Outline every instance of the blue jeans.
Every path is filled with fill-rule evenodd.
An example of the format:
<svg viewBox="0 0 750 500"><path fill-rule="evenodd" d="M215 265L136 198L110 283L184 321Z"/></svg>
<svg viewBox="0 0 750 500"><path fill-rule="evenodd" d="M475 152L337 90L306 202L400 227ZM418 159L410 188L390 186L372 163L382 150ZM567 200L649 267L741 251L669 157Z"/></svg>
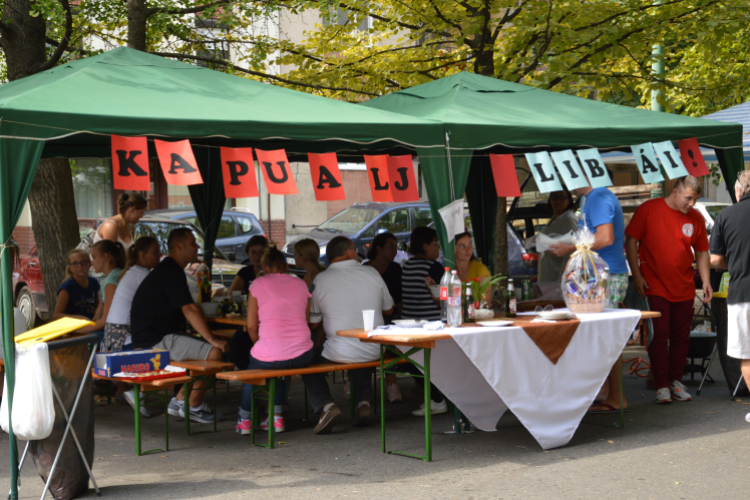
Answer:
<svg viewBox="0 0 750 500"><path fill-rule="evenodd" d="M250 363L247 369L265 369L274 370L301 368L308 366L312 363L316 349L312 348L296 358L288 360L267 362L258 360L254 358L250 354ZM241 405L239 413L243 419L251 419L253 386L249 384L244 384L241 399ZM276 383L276 392L274 404L278 407L284 405L286 399L285 382L283 378L277 378ZM270 407L268 413L272 413Z"/></svg>

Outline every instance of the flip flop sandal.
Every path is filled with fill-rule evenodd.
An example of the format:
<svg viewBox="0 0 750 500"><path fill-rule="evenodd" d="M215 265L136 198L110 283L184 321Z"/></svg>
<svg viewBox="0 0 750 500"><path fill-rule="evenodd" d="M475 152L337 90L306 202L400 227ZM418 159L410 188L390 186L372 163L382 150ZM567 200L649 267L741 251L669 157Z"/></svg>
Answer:
<svg viewBox="0 0 750 500"><path fill-rule="evenodd" d="M603 403L596 403L592 404L586 414L607 414L620 413L620 410L615 408L609 404ZM622 411L628 412L627 408Z"/></svg>

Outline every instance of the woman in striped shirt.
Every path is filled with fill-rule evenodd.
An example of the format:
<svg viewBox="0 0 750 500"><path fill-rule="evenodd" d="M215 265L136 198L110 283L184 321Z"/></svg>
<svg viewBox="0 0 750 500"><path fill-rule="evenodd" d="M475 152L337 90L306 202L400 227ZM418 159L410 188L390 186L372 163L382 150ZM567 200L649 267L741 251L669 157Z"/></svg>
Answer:
<svg viewBox="0 0 750 500"><path fill-rule="evenodd" d="M439 299L433 297L429 288L430 284L439 283L444 269L436 260L439 256L440 248L436 231L428 227L418 227L411 233L410 246L413 257L403 263L402 276L402 297L403 303L402 318L413 319L440 320L441 314ZM431 411L433 415L447 412L447 404L442 393L431 383ZM402 369L413 374L422 374L413 364L404 364ZM419 408L411 413L415 416L425 416L424 402Z"/></svg>

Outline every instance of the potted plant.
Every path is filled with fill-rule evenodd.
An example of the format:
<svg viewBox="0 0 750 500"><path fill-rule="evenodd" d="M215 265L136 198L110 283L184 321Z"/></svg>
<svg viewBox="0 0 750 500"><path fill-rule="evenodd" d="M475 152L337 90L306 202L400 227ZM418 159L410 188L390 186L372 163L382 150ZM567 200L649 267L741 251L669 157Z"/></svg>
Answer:
<svg viewBox="0 0 750 500"><path fill-rule="evenodd" d="M470 285L472 292L472 296L475 302L474 306L476 319L489 319L493 317L494 313L491 308L491 303L485 301L485 294L489 288L496 285L507 276L498 274L484 279L483 283L479 280L482 278L476 278L465 283L462 283L462 290L464 298L466 293L466 287Z"/></svg>

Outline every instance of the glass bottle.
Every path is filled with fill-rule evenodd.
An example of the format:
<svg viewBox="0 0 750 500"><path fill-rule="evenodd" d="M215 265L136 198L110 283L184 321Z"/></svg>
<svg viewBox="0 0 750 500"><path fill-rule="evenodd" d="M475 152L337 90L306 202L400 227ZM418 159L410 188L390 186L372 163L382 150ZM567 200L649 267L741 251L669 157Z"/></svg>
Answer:
<svg viewBox="0 0 750 500"><path fill-rule="evenodd" d="M505 294L505 306L506 304L505 313L506 317L516 317L517 313L517 304L514 286L513 279L508 279L508 283L507 288Z"/></svg>

